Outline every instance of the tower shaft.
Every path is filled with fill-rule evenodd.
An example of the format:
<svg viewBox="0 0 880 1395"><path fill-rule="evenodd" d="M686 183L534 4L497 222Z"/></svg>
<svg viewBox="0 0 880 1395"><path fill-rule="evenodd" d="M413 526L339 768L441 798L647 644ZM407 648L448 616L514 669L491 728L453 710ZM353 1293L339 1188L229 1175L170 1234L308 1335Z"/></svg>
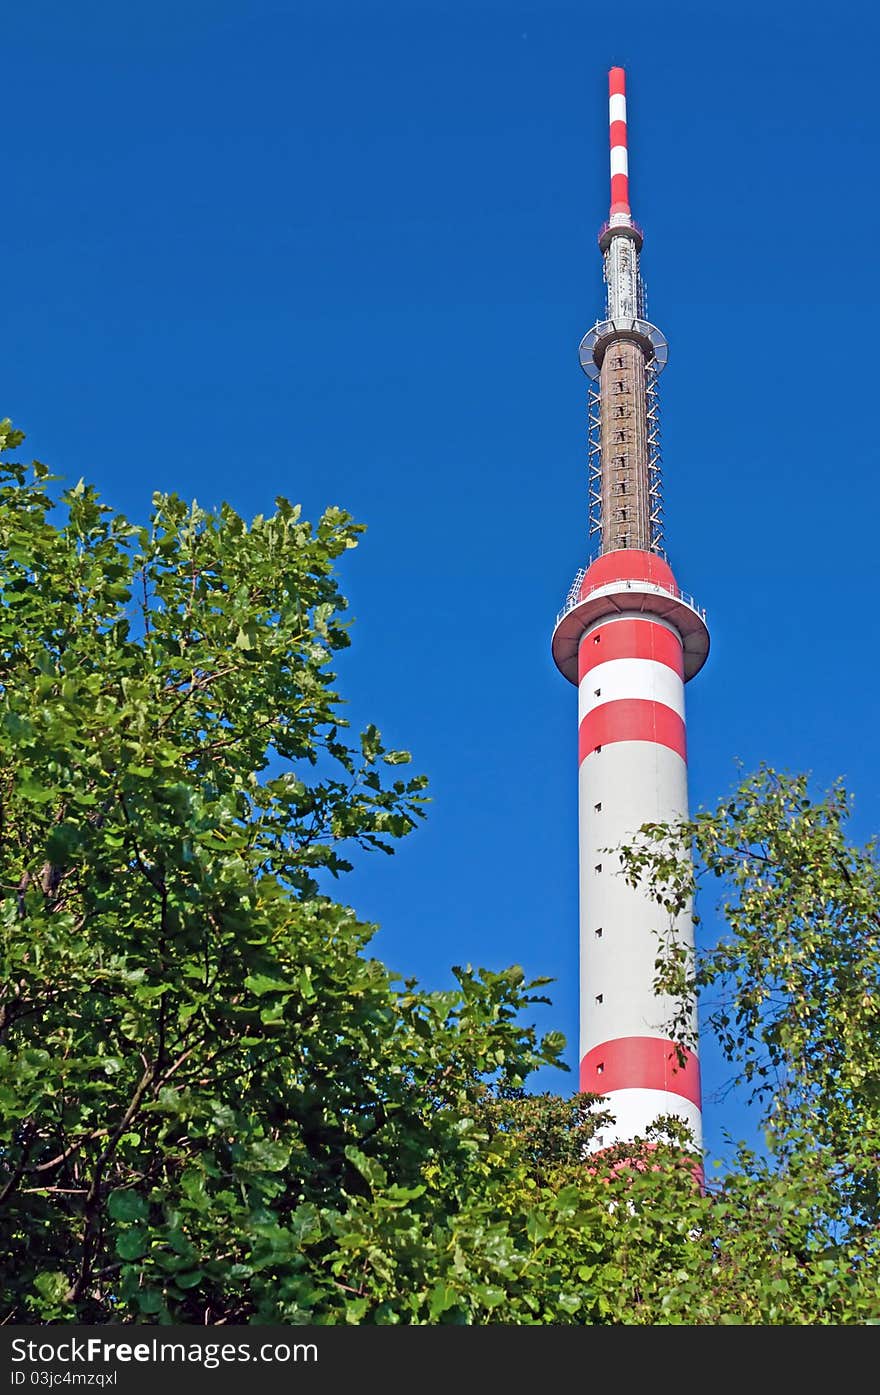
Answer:
<svg viewBox="0 0 880 1395"><path fill-rule="evenodd" d="M668 997L653 992L660 932L692 948L690 917L686 911L673 924L664 924L643 888L624 882L616 849L645 822L673 822L688 815L682 641L675 625L658 617L625 610L616 615L599 617L587 626L579 646L579 842L581 873L581 996L580 1089L609 1096L616 1123L596 1140L597 1147L643 1135L650 1124L664 1112L680 1116L700 1141L699 1065L690 1053L683 1069L667 1033L677 1005Z"/></svg>

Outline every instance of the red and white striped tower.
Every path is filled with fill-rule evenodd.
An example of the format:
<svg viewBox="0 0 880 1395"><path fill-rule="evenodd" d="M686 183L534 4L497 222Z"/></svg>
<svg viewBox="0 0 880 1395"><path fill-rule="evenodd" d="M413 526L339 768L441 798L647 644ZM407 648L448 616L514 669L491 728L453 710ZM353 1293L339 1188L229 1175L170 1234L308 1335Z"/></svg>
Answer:
<svg viewBox="0 0 880 1395"><path fill-rule="evenodd" d="M688 814L684 685L706 661L710 641L703 612L680 591L663 550L656 381L667 359L666 339L647 319L639 262L643 236L630 211L624 70L614 67L609 74L611 209L599 237L607 289L606 315L583 337L580 361L590 380L590 530L600 536L599 554L577 576L553 632L552 653L559 670L578 687L578 711L581 1006L580 1089L604 1095L616 1122L595 1140L596 1149L644 1136L647 1127L662 1115L675 1114L690 1126L697 1150L702 1146L699 1062L691 1052L682 1067L667 1028L677 1005L653 991L659 933L671 934L692 951L692 921L688 910L672 926L645 887L625 884L615 850L647 822L671 822Z"/></svg>

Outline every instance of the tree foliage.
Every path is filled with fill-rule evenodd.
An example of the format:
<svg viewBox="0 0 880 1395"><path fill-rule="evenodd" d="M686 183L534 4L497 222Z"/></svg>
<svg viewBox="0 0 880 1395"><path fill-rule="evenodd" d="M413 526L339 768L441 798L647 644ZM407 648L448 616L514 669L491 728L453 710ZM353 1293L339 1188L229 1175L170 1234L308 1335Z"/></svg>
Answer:
<svg viewBox="0 0 880 1395"><path fill-rule="evenodd" d="M811 1155L833 1174L841 1225L848 1233L859 1226L875 1231L880 1221L880 873L876 840L859 849L846 836L851 801L840 784L820 798L812 797L806 775L786 776L765 767L743 781L730 801L672 829L648 825L623 855L625 873L633 880L647 879L661 908L675 915L709 878L722 883L721 909L727 932L705 947L692 966L665 943L660 947L658 985L682 998L696 990L704 1002L703 1025L715 1034L732 1069L732 1083L746 1088L761 1107L770 1147L779 1160ZM684 1014L672 1029L685 1039L689 1024Z"/></svg>
<svg viewBox="0 0 880 1395"><path fill-rule="evenodd" d="M0 476L0 1248L2 1322L580 1323L858 1322L880 1320L872 1170L876 1153L876 862L844 843L842 794L814 806L802 786L764 777L722 809L678 830L648 830L627 855L629 876L650 876L662 911L693 891L685 852L695 838L705 867L723 877L732 937L697 965L699 985L729 989L717 1026L744 1076L770 1095L771 1158L743 1154L726 1175L699 1187L680 1127L668 1120L643 1142L590 1156L597 1101L525 1093L530 1072L560 1059L562 1035L538 1036L527 1020L547 981L526 982L522 970L455 970L455 988L435 993L396 978L368 952L372 929L326 892L360 849L391 851L424 814L425 783L371 725L354 738L343 720L331 665L349 640L335 565L361 532L344 511L330 508L313 527L285 500L248 524L228 505L209 513L172 495L155 496L147 525L132 525L81 483L55 497L46 467L7 464ZM661 957L660 976L684 990L688 967ZM22 439L3 423L0 448Z"/></svg>
<svg viewBox="0 0 880 1395"><path fill-rule="evenodd" d="M387 1219L422 1193L426 1167L451 1180L466 1167L470 1146L460 1127L461 1108L487 1073L513 1085L562 1047L514 1024L518 1008L532 997L521 973L459 973L456 991L430 995L396 981L364 951L371 929L319 891L319 877L348 869L350 847L389 849L422 815L424 779L398 777L409 756L385 748L375 726L347 742L329 662L349 642L333 566L361 531L341 510L329 509L313 529L286 500L248 525L228 506L211 514L171 496L156 496L149 525L135 528L80 482L53 505L44 468L12 465L0 487L0 918L3 970L0 1064L2 1251L16 1257L5 1270L4 1318L103 1321L114 1315L184 1321L265 1317L298 1321L325 1301L303 1256L320 1232L327 1290L349 1295L364 1260L350 1236L381 1177L387 1180Z"/></svg>

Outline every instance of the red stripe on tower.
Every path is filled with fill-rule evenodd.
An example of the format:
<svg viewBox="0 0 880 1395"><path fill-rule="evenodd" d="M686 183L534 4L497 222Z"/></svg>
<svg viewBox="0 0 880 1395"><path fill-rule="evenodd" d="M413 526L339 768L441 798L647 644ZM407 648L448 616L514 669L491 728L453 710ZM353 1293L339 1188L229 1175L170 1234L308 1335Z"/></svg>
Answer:
<svg viewBox="0 0 880 1395"><path fill-rule="evenodd" d="M659 1037L630 1037L605 1042L589 1051L583 1058L580 1068L580 1087L583 1092L610 1094L621 1089L650 1089L678 1095L699 1106L701 1101L700 1067L697 1055L685 1049L683 1066L679 1061L678 1048L671 1040Z"/></svg>
<svg viewBox="0 0 880 1395"><path fill-rule="evenodd" d="M606 746L616 742L636 741L657 743L671 749L686 761L686 736L684 720L675 711L659 702L637 698L623 698L596 707L586 715L579 727L579 763Z"/></svg>
<svg viewBox="0 0 880 1395"><path fill-rule="evenodd" d="M610 138L611 214L630 214L628 174L625 73L621 67L615 67L609 71L609 128Z"/></svg>
<svg viewBox="0 0 880 1395"><path fill-rule="evenodd" d="M681 641L678 635L666 627L650 620L640 618L611 621L594 630L582 640L579 651L579 678L583 678L597 665L618 659L631 658L651 660L665 664L683 678L683 658Z"/></svg>
<svg viewBox="0 0 880 1395"><path fill-rule="evenodd" d="M625 120L614 119L610 123L610 145L612 149L616 146L627 146L627 128Z"/></svg>

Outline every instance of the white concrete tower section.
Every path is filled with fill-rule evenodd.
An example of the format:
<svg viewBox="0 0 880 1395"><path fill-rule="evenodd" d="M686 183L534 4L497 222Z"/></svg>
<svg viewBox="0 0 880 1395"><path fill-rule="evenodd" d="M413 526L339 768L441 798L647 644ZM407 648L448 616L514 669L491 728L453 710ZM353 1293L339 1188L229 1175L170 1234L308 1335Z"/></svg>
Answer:
<svg viewBox="0 0 880 1395"><path fill-rule="evenodd" d="M558 668L578 689L579 854L580 872L580 1090L603 1095L616 1121L596 1138L595 1149L640 1138L659 1116L673 1114L690 1126L696 1150L702 1147L699 1061L690 1051L682 1064L668 1027L678 1005L654 993L655 964L664 936L693 952L692 921L688 907L673 925L646 885L627 885L616 849L647 823L669 823L688 816L684 685L704 664L710 643L704 613L682 593L660 547L660 531L652 525L658 461L650 452L652 410L647 386L666 362L666 340L642 315L644 297L638 263L643 238L629 211L625 84L621 68L609 74L612 190L611 216L600 234L608 293L606 315L581 342L581 363L595 383L601 478L593 496L599 501L600 552L577 577L553 632L552 653Z"/></svg>

